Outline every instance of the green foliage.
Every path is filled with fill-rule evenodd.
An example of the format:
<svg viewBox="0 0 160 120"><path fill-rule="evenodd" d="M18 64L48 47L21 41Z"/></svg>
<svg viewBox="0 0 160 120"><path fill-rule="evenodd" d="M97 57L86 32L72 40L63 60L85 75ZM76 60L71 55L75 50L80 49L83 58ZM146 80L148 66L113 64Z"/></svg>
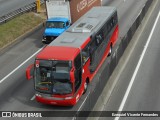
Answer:
<svg viewBox="0 0 160 120"><path fill-rule="evenodd" d="M43 22L43 19L40 17L36 15L34 14L36 13L31 12L29 13L27 13L17 17L4 24L0 25L0 48L1 48L9 43L13 41L18 37L28 31L33 28L39 24Z"/></svg>

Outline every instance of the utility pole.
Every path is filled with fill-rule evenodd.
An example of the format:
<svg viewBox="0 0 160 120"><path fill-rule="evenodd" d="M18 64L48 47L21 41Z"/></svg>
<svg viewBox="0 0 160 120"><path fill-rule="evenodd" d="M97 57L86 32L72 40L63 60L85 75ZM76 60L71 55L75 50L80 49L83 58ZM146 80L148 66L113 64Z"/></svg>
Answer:
<svg viewBox="0 0 160 120"><path fill-rule="evenodd" d="M40 0L36 0L37 9L37 13L39 13L41 9L40 2Z"/></svg>

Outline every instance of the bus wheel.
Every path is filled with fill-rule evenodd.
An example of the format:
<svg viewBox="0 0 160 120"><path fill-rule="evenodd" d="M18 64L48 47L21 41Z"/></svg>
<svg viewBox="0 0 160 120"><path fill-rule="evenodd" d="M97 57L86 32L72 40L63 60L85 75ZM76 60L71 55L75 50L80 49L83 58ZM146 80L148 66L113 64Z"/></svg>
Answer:
<svg viewBox="0 0 160 120"><path fill-rule="evenodd" d="M88 86L88 82L87 79L84 85L84 90L83 94L85 94L87 90Z"/></svg>
<svg viewBox="0 0 160 120"><path fill-rule="evenodd" d="M110 45L109 53L108 56L110 56L112 52L112 45Z"/></svg>

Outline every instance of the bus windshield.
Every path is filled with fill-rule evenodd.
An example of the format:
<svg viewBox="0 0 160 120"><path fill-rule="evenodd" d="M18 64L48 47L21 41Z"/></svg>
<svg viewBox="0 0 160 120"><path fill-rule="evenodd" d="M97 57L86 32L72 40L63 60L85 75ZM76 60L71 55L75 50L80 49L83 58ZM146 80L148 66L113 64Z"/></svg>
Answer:
<svg viewBox="0 0 160 120"><path fill-rule="evenodd" d="M64 24L65 26L64 22L54 21L53 22L49 21L47 22L46 23L46 27L49 28L64 28L65 27Z"/></svg>
<svg viewBox="0 0 160 120"><path fill-rule="evenodd" d="M70 71L72 66L71 65L71 61L57 61L43 60L39 60L38 59L39 63L35 68L35 75L34 80L35 78L35 88L37 91L52 94L71 94L72 92L72 83L70 81Z"/></svg>

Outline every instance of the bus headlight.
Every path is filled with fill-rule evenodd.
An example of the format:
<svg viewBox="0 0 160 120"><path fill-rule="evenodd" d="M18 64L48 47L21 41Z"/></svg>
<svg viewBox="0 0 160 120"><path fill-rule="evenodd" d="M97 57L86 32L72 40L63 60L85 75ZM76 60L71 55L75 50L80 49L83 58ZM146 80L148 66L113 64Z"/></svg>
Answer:
<svg viewBox="0 0 160 120"><path fill-rule="evenodd" d="M39 94L34 94L38 97L43 97Z"/></svg>
<svg viewBox="0 0 160 120"><path fill-rule="evenodd" d="M65 97L67 98L63 98L66 100L72 99L74 97Z"/></svg>

